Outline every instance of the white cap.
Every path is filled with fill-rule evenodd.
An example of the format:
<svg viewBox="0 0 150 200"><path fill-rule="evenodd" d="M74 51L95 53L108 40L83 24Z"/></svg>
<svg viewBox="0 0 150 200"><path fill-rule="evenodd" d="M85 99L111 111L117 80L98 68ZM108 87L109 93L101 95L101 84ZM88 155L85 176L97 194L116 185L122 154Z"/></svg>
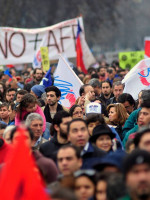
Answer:
<svg viewBox="0 0 150 200"><path fill-rule="evenodd" d="M91 103L89 103L86 107L86 116L90 114L101 114L101 104L93 102Z"/></svg>

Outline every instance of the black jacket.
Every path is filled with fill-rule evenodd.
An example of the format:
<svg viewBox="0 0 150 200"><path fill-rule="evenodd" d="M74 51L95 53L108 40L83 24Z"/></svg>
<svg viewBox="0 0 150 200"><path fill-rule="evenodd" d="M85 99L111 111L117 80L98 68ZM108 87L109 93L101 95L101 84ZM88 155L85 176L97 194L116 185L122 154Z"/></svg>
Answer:
<svg viewBox="0 0 150 200"><path fill-rule="evenodd" d="M60 147L64 145L65 144L60 144L57 139L57 133L55 133L53 138L49 141L44 143L41 145L39 150L44 156L52 159L56 162L56 158L57 152L60 148Z"/></svg>
<svg viewBox="0 0 150 200"><path fill-rule="evenodd" d="M53 119L51 118L49 105L47 104L44 109L44 114L46 118L46 122L52 123ZM63 108L59 103L57 107L57 112L63 110Z"/></svg>

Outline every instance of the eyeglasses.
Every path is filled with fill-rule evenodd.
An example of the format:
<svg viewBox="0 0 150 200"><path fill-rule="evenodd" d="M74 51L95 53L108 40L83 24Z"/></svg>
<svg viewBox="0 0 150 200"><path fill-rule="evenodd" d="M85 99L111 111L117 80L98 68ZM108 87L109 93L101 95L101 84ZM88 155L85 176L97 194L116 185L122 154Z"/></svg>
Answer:
<svg viewBox="0 0 150 200"><path fill-rule="evenodd" d="M95 170L91 170L93 169L89 170L91 169L87 170L79 170L74 173L74 177L78 177L84 175L90 176L94 176L96 174Z"/></svg>
<svg viewBox="0 0 150 200"><path fill-rule="evenodd" d="M82 115L83 113L81 110L80 112L76 112L72 114L75 115L80 115L78 114Z"/></svg>

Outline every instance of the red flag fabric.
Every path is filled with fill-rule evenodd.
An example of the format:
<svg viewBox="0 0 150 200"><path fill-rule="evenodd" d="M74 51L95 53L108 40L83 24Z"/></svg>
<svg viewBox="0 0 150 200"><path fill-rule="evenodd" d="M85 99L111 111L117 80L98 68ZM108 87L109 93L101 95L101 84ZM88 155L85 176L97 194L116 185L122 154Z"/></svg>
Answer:
<svg viewBox="0 0 150 200"><path fill-rule="evenodd" d="M76 57L77 61L76 59L77 67L81 69L81 71L85 73L86 75L87 73L87 71L84 64L83 60L83 56L82 47L80 39L80 34L82 34L82 31L80 25L78 20L78 28L77 32L76 45L76 50L77 56Z"/></svg>
<svg viewBox="0 0 150 200"><path fill-rule="evenodd" d="M145 40L145 55L148 57L150 57L150 40Z"/></svg>
<svg viewBox="0 0 150 200"><path fill-rule="evenodd" d="M14 146L7 156L6 159L6 163L1 172L0 181L0 189L1 199L10 200L42 200L47 200L49 199L47 195L44 190L44 185L41 178L37 167L36 166L34 159L32 157L31 151L28 144L27 145L28 132L27 132L23 129L19 128L17 132L14 134L17 134L17 140L14 145Z"/></svg>

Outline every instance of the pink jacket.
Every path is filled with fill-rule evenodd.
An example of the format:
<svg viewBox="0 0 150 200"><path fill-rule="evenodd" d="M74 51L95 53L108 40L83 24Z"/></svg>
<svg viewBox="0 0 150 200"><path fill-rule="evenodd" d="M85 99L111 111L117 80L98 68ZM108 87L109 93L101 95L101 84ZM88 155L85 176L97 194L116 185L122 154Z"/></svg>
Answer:
<svg viewBox="0 0 150 200"><path fill-rule="evenodd" d="M42 109L39 105L37 105L37 109L36 109L35 113L37 113L41 115L43 119L43 133L45 131L46 127L46 119ZM17 126L21 124L22 120L21 121L20 119L18 113L15 118L15 125ZM24 111L22 113L22 119L24 118L27 113L28 115L28 112Z"/></svg>

